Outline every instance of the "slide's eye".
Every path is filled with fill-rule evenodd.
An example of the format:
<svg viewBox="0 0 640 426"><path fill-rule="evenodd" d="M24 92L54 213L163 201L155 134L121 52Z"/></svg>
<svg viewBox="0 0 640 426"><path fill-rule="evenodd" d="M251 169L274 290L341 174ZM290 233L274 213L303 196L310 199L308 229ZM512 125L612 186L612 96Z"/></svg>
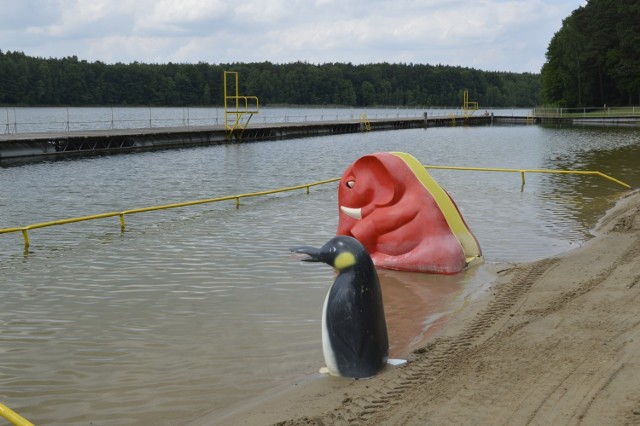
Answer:
<svg viewBox="0 0 640 426"><path fill-rule="evenodd" d="M350 180L346 182L346 186L349 188L353 188L354 187L356 182L354 181L356 180Z"/></svg>

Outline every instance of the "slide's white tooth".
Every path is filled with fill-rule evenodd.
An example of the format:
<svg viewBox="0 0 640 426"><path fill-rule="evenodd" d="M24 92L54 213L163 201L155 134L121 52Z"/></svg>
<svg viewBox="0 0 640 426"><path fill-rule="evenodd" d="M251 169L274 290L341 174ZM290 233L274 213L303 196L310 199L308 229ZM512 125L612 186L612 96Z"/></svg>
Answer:
<svg viewBox="0 0 640 426"><path fill-rule="evenodd" d="M362 209L360 208L353 208L342 206L340 208L343 213L350 217L358 220L362 219Z"/></svg>

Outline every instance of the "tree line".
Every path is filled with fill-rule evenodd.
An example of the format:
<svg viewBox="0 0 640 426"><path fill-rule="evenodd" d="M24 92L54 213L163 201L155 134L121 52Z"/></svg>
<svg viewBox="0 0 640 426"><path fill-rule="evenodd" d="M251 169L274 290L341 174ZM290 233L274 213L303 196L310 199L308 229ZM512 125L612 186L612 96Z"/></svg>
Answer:
<svg viewBox="0 0 640 426"><path fill-rule="evenodd" d="M275 64L270 62L219 64L149 64L136 62L109 64L79 60L76 56L61 58L30 57L21 52L0 52L0 105L63 105L74 106L125 105L174 106L223 105L223 71L239 72L239 95L258 96L261 105L417 106L458 106L462 104L464 90L469 90L469 99L488 107L530 107L539 104L540 74L483 71L470 68L438 65L376 63L360 65L340 63L313 64L302 62Z"/></svg>
<svg viewBox="0 0 640 426"><path fill-rule="evenodd" d="M617 105L629 105L640 102L640 3L636 0L589 0L587 4L578 8L564 20L561 28L550 41L546 54L546 62L541 70L543 102L569 107L584 106Z"/></svg>

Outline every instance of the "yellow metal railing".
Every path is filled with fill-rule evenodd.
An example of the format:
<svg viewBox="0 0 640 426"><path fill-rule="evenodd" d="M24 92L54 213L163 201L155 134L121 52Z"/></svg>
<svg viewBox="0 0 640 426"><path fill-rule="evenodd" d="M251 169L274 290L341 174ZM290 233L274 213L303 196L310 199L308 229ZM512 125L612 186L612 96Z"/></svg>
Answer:
<svg viewBox="0 0 640 426"><path fill-rule="evenodd" d="M599 176L623 186L631 190L631 186L619 180L598 171L582 171L560 170L536 169L523 169L501 168L484 168L472 167L446 166L424 165L422 166L428 169L436 169L457 170L474 171L497 172L520 173L522 183L521 190L525 184L525 173L565 174L588 175L595 175Z"/></svg>
<svg viewBox="0 0 640 426"><path fill-rule="evenodd" d="M259 102L257 96L239 96L239 76L238 72L224 71L223 81L224 87L224 102L225 130L226 138L229 139L235 134L240 139L244 131L254 114L259 112ZM228 80L228 75L234 76ZM245 115L249 116L245 119Z"/></svg>
<svg viewBox="0 0 640 426"><path fill-rule="evenodd" d="M372 127L371 128L371 124L366 114L364 113L360 115L360 121L363 126L365 131L371 131Z"/></svg>
<svg viewBox="0 0 640 426"><path fill-rule="evenodd" d="M609 118L632 117L638 117L640 114L640 107L636 106L624 107L608 107L592 107L570 108L542 107L535 107L534 112L537 117L548 118Z"/></svg>
<svg viewBox="0 0 640 426"><path fill-rule="evenodd" d="M17 232L21 232L23 237L25 248L29 247L30 241L28 231L41 228L79 222L108 218L118 216L120 220L121 231L124 232L125 228L125 216L140 213L177 208L231 200L236 200L236 208L239 208L241 199L304 189L309 193L311 187L338 181L340 177L296 186L264 191L241 194L177 203L126 210L119 212L112 212L78 217L58 220L33 224L24 227L0 228L0 234Z"/></svg>
<svg viewBox="0 0 640 426"><path fill-rule="evenodd" d="M12 425L19 426L34 426L32 423L12 410L4 404L0 403L0 417L4 418L9 421Z"/></svg>
<svg viewBox="0 0 640 426"><path fill-rule="evenodd" d="M479 109L479 103L474 101L469 101L469 94L467 90L465 90L463 96L463 101L464 117L467 118L471 116L475 111Z"/></svg>
<svg viewBox="0 0 640 426"><path fill-rule="evenodd" d="M449 113L448 116L449 119L451 119L451 126L454 127L456 126L457 118L455 114L453 113Z"/></svg>
<svg viewBox="0 0 640 426"><path fill-rule="evenodd" d="M257 192L240 194L171 204L148 207L77 217L33 224L22 227L0 228L0 234L21 232L23 237L25 249L29 248L30 242L28 231L36 229L78 222L102 219L118 216L122 233L125 229L125 216L140 213L184 207L231 200L235 200L236 208L239 208L241 199L304 189L309 193L311 187L338 181L342 178L333 178L326 180L295 186ZM525 184L525 173L569 174L586 175L597 175L631 190L631 186L619 180L598 171L581 171L559 170L533 169L487 168L451 166L422 165L427 169L439 169L473 171L521 173L522 182L521 191Z"/></svg>
<svg viewBox="0 0 640 426"><path fill-rule="evenodd" d="M535 114L533 112L529 114L528 113L526 119L526 123L527 125L531 124L531 125L535 124L536 118Z"/></svg>

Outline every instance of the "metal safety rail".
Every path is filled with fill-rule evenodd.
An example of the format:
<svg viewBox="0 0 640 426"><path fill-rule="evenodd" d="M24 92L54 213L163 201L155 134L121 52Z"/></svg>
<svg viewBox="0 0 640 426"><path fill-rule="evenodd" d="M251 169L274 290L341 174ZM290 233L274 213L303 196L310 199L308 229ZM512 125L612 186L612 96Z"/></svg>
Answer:
<svg viewBox="0 0 640 426"><path fill-rule="evenodd" d="M311 187L326 184L340 180L340 177L326 180L295 186L264 191L226 196L164 205L155 206L126 210L119 212L112 212L71 218L33 224L24 227L0 228L0 234L21 232L24 240L25 249L29 247L30 243L28 231L35 229L66 224L107 218L119 216L120 221L121 231L124 232L125 228L125 216L140 213L177 208L231 200L236 200L236 208L240 208L240 199L268 195L279 193L304 189L309 193Z"/></svg>
<svg viewBox="0 0 640 426"><path fill-rule="evenodd" d="M191 206L231 200L236 200L236 208L239 208L241 199L304 189L309 193L311 187L338 181L342 178L334 178L296 186L258 192L234 195L156 206L133 209L72 218L33 224L22 227L0 228L0 234L21 232L23 237L25 250L30 246L28 231L35 229L72 223L114 217L118 216L120 220L121 232L125 231L125 216L133 214ZM521 191L525 184L525 173L569 174L586 175L597 175L631 190L631 186L619 180L598 171L581 171L559 170L531 169L488 168L449 166L423 165L426 169L441 169L475 171L520 173L522 181Z"/></svg>
<svg viewBox="0 0 640 426"><path fill-rule="evenodd" d="M523 190L525 183L525 173L561 174L592 175L599 176L630 189L633 187L617 179L598 171L582 171L560 170L538 169L523 169L501 168L484 168L472 167L450 166L422 165L427 169L461 170L466 171L502 172L515 173L521 173L521 190Z"/></svg>
<svg viewBox="0 0 640 426"><path fill-rule="evenodd" d="M9 421L12 425L19 426L34 426L32 423L5 405L0 402L0 417L4 418Z"/></svg>

